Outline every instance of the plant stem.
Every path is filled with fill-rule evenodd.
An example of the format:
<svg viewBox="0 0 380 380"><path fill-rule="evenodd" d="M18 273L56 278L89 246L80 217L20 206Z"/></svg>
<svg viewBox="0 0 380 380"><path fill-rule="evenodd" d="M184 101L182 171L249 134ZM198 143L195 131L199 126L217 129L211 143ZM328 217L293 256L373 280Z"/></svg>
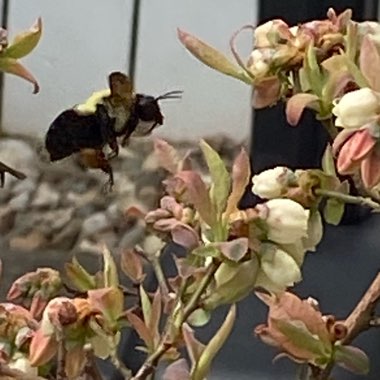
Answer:
<svg viewBox="0 0 380 380"><path fill-rule="evenodd" d="M329 134L333 141L338 134L338 131L333 122L332 118L328 118L330 119L320 120L322 124L325 128Z"/></svg>
<svg viewBox="0 0 380 380"><path fill-rule="evenodd" d="M162 336L161 342L156 349L154 353L151 354L140 368L137 373L131 380L145 380L154 370L158 362L161 358L173 345L173 343L165 342L170 330L172 336L178 336L182 325L198 305L198 303L204 291L206 290L220 264L214 262L209 265L208 269L199 286L193 294L187 304L185 305L183 314L180 319L176 324L175 330L173 332L173 327L169 322Z"/></svg>
<svg viewBox="0 0 380 380"><path fill-rule="evenodd" d="M58 347L57 360L57 364L56 379L59 380L65 380L67 379L66 370L66 351L64 342L63 335L60 331L57 334Z"/></svg>
<svg viewBox="0 0 380 380"><path fill-rule="evenodd" d="M342 201L342 202L364 206L369 207L375 210L380 211L380 204L374 201L370 198L359 196L354 196L334 191L327 190L323 189L315 189L314 192L317 195L323 196L324 197L337 199Z"/></svg>
<svg viewBox="0 0 380 380"><path fill-rule="evenodd" d="M167 298L169 294L169 290L167 282L164 274L159 260L159 256L157 254L150 257L149 256L149 260L152 266L155 273L155 275L157 279L161 293L164 299L168 299Z"/></svg>
<svg viewBox="0 0 380 380"><path fill-rule="evenodd" d="M351 343L358 335L372 327L371 321L373 321L374 314L377 303L380 301L380 272L378 272L374 280L352 312L344 322L344 323L347 328L347 335L343 338L341 342L346 345ZM334 366L334 362L332 362L314 378L317 380L327 380Z"/></svg>

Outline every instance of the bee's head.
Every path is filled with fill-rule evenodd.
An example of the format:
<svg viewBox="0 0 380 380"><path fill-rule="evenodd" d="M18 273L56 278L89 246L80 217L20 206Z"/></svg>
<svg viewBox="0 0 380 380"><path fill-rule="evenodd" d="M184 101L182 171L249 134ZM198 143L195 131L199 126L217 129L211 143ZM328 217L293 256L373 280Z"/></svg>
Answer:
<svg viewBox="0 0 380 380"><path fill-rule="evenodd" d="M167 93L166 93L155 98L156 97L145 95L137 94L137 99L136 110L140 120L145 122L149 122L151 121L162 126L163 122L163 116L161 112L160 107L158 101L166 99L177 99L181 97L182 91L172 91Z"/></svg>

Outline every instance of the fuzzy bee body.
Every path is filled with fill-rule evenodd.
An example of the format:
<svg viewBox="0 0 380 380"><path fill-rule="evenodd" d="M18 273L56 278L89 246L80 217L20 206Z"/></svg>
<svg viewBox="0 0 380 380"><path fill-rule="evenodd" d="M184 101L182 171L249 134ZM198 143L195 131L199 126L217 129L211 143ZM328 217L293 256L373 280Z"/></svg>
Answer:
<svg viewBox="0 0 380 380"><path fill-rule="evenodd" d="M113 186L113 172L109 160L117 156L119 151L118 138L122 138L121 145L125 145L131 136L145 136L150 134L156 126L163 124L163 118L158 103L160 99L179 98L180 91L175 91L156 98L141 94L134 94L132 86L127 76L118 72L109 74L109 89L96 92L84 103L62 112L51 124L46 134L45 143L46 148L50 155L50 161L57 161L76 153L79 153L85 166L100 169L109 175L109 187ZM106 157L103 148L108 145L112 152Z"/></svg>

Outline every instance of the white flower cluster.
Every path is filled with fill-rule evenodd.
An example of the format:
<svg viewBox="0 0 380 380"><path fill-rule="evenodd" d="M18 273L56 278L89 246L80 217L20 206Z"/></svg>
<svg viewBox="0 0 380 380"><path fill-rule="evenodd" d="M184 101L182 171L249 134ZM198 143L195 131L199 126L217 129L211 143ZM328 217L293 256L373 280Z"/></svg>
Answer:
<svg viewBox="0 0 380 380"><path fill-rule="evenodd" d="M295 180L295 175L290 169L283 167L277 167L265 171L253 177L252 181L253 185L252 190L254 194L269 200L255 207L259 210L260 217L266 230L266 241L262 246L261 253L261 270L258 276L257 286L261 286L267 290L277 292L286 288L301 280L301 267L306 250L314 250L321 239L323 231L321 217L318 211L311 211L305 208L299 203L291 199L281 198L286 192L288 185Z"/></svg>

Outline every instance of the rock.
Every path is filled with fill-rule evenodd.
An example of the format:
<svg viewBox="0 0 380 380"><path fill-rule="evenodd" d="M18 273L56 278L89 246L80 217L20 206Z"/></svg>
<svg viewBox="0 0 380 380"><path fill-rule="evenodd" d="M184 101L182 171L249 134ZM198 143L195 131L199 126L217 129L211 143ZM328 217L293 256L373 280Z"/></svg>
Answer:
<svg viewBox="0 0 380 380"><path fill-rule="evenodd" d="M65 225L69 223L72 218L74 212L74 208L70 208L66 209L59 209L46 212L45 212L41 214L42 218L42 223L51 231L61 230Z"/></svg>
<svg viewBox="0 0 380 380"><path fill-rule="evenodd" d="M40 230L34 230L27 234L28 235L14 237L9 240L9 246L11 249L23 251L32 251L46 247L48 242L46 237Z"/></svg>
<svg viewBox="0 0 380 380"><path fill-rule="evenodd" d="M104 212L97 212L90 216L83 222L82 229L83 235L86 236L92 235L100 232L106 230L106 229L111 227L111 225L110 220L109 220Z"/></svg>
<svg viewBox="0 0 380 380"><path fill-rule="evenodd" d="M115 185L114 183L113 193L118 195L119 197L120 195L121 194L133 194L135 190L135 185L128 176L128 174L120 171L115 171L114 175L115 179Z"/></svg>
<svg viewBox="0 0 380 380"><path fill-rule="evenodd" d="M123 217L123 213L118 202L114 202L108 206L107 211L106 209L106 214L109 220L113 223L119 223L120 219Z"/></svg>
<svg viewBox="0 0 380 380"><path fill-rule="evenodd" d="M26 193L30 194L36 190L37 186L36 180L31 178L26 178L25 180L16 182L12 190L12 194L17 195L21 194L22 193Z"/></svg>
<svg viewBox="0 0 380 380"><path fill-rule="evenodd" d="M160 167L159 162L155 153L156 152L152 152L152 153L148 155L142 164L141 169L144 171L155 171L159 169Z"/></svg>
<svg viewBox="0 0 380 380"><path fill-rule="evenodd" d="M0 233L5 234L11 231L14 226L16 218L16 213L9 205L7 206L1 206L0 209Z"/></svg>
<svg viewBox="0 0 380 380"><path fill-rule="evenodd" d="M54 234L52 239L49 244L49 248L54 248L62 250L71 250L75 245L77 241L78 237L80 233L82 223L80 219L75 219L70 221L70 223L65 226L62 230L55 234Z"/></svg>
<svg viewBox="0 0 380 380"><path fill-rule="evenodd" d="M72 191L67 192L65 199L66 199L68 203L73 205L77 207L80 207L89 203L93 201L98 195L98 191L96 189L92 189L82 194Z"/></svg>
<svg viewBox="0 0 380 380"><path fill-rule="evenodd" d="M30 197L30 193L26 192L22 192L10 200L8 204L10 208L16 211L25 211L27 208L29 204Z"/></svg>
<svg viewBox="0 0 380 380"><path fill-rule="evenodd" d="M150 209L157 207L160 195L157 190L158 189L153 186L148 186L141 188L139 192L136 195L138 199Z"/></svg>
<svg viewBox="0 0 380 380"><path fill-rule="evenodd" d="M145 235L146 233L145 228L144 226L140 224L136 224L136 225L127 231L121 239L119 243L118 248L124 249L127 248L132 248L137 244L142 243Z"/></svg>
<svg viewBox="0 0 380 380"><path fill-rule="evenodd" d="M38 207L42 208L46 207L53 208L57 207L58 204L60 199L60 194L55 190L47 183L41 183L37 190L34 198L31 205L34 207Z"/></svg>

